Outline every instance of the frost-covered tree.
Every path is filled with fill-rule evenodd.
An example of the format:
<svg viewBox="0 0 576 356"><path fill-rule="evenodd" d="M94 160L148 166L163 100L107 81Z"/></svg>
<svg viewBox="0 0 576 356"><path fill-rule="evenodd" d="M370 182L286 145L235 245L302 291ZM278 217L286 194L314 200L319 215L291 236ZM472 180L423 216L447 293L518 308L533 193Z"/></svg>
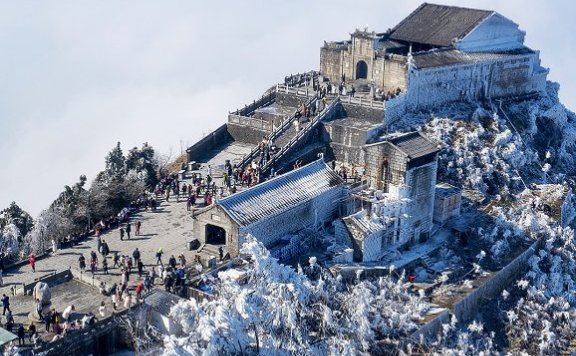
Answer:
<svg viewBox="0 0 576 356"><path fill-rule="evenodd" d="M516 301L511 308L505 311L506 331L510 350L514 352L524 352L530 354L559 354L568 347L576 334L576 324L574 320L576 313L576 294L575 290L576 268L576 246L574 242L574 231L569 228L556 228L549 230L543 247L529 261L529 269L524 278L519 281L507 294L517 295Z"/></svg>
<svg viewBox="0 0 576 356"><path fill-rule="evenodd" d="M120 179L124 177L127 172L126 159L121 148L120 142L117 142L117 144L110 152L107 156L105 160L106 167L105 170L108 179Z"/></svg>
<svg viewBox="0 0 576 356"><path fill-rule="evenodd" d="M158 165L153 147L146 142L142 146L139 150L137 147L132 148L128 153L126 160L126 168L129 170L133 170L144 175L145 185L149 188L153 188L158 182Z"/></svg>
<svg viewBox="0 0 576 356"><path fill-rule="evenodd" d="M173 308L170 315L182 325L186 337L180 338L170 336L165 339L166 353L171 354L233 354L237 353L252 354L257 353L270 354L279 352L333 354L382 353L397 346L399 339L416 329L416 320L422 319L429 307L420 297L411 294L402 280L388 277L373 281L366 280L346 285L339 277L333 277L327 273L321 273L318 279L312 280L291 268L278 263L261 243L249 237L241 249L242 253L250 256L251 265L246 269L246 283L242 284L237 281L233 272L220 272L214 288L215 298L200 303L193 300L180 303Z"/></svg>
<svg viewBox="0 0 576 356"><path fill-rule="evenodd" d="M33 228L33 218L25 211L18 206L16 202L12 202L9 206L0 212L0 230L4 229L8 224L13 224L17 227L23 237L28 232Z"/></svg>
<svg viewBox="0 0 576 356"><path fill-rule="evenodd" d="M20 249L21 239L22 241L21 233L18 227L14 224L7 224L0 232L0 252L2 255L11 257L18 256Z"/></svg>

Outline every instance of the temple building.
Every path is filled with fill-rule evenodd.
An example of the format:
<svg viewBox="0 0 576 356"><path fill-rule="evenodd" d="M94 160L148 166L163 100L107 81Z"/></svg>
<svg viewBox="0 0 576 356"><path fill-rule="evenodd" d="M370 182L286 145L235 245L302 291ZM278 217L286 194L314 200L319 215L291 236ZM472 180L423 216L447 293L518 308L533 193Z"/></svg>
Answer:
<svg viewBox="0 0 576 356"><path fill-rule="evenodd" d="M290 258L296 251L298 243L294 238L284 239L288 236L295 237L301 230L319 228L335 219L338 213L339 202L344 192L342 179L320 159L307 165L222 199L209 207L194 212L193 232L202 244L225 245L227 251L233 257L239 255L239 249L246 235L250 234L272 251L274 255L283 260Z"/></svg>
<svg viewBox="0 0 576 356"><path fill-rule="evenodd" d="M498 12L424 3L388 32L370 32L366 29L353 32L349 41L325 42L320 52L320 73L334 83L362 80L384 93L403 93L387 105L386 116L388 120L396 119L406 111L435 107L444 103L463 100L472 101L524 95L544 92L548 70L540 65L539 52L524 46L525 32L515 23Z"/></svg>

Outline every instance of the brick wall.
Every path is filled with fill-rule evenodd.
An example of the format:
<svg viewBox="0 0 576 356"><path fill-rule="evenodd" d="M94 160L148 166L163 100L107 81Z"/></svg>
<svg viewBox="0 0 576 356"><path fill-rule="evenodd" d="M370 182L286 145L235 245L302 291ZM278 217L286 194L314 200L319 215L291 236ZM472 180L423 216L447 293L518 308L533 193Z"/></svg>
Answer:
<svg viewBox="0 0 576 356"><path fill-rule="evenodd" d="M336 82L340 81L341 77L342 61L341 63L342 51L338 49L325 48L321 48L320 53L320 71L323 76L327 78L332 82Z"/></svg>
<svg viewBox="0 0 576 356"><path fill-rule="evenodd" d="M405 90L407 86L407 70L406 57L400 56L391 56L390 59L385 60L384 64L383 83L383 89L385 92L390 91L394 91L398 88Z"/></svg>

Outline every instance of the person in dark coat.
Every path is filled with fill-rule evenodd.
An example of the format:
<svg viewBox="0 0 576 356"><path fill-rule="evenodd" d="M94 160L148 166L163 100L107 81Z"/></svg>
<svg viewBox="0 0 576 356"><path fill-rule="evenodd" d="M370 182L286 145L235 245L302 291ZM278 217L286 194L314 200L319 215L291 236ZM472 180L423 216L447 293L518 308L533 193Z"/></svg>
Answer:
<svg viewBox="0 0 576 356"><path fill-rule="evenodd" d="M18 329L17 332L19 343L19 345L23 345L25 341L24 339L25 337L25 330L23 324L20 324Z"/></svg>
<svg viewBox="0 0 576 356"><path fill-rule="evenodd" d="M79 262L79 267L82 272L84 272L86 267L86 261L84 256L82 255L81 254L78 260Z"/></svg>

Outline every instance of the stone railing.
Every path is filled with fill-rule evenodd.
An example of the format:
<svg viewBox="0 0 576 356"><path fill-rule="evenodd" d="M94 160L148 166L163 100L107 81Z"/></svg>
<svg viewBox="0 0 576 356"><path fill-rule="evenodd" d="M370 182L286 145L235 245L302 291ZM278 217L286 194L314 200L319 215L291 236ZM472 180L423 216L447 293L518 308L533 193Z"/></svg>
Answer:
<svg viewBox="0 0 576 356"><path fill-rule="evenodd" d="M315 128L316 124L323 120L329 115L331 115L333 110L339 101L337 97L336 100L334 100L327 105L325 109L314 117L311 122L290 139L290 141L286 144L273 156L270 159L262 168L262 172L267 172L272 166L276 162L281 158L294 146L305 136L313 129ZM310 104L315 98L309 102Z"/></svg>
<svg viewBox="0 0 576 356"><path fill-rule="evenodd" d="M275 101L276 97L276 85L266 90L264 94L258 99L253 101L253 103L244 106L244 108L241 108L229 113L233 114L246 117L251 115L259 108L267 106L271 104Z"/></svg>
<svg viewBox="0 0 576 356"><path fill-rule="evenodd" d="M273 141L277 139L280 135L290 128L296 116L296 111L293 114L284 120L279 127L278 127L270 134L269 139ZM244 169L244 167L259 156L261 147L259 146L254 147L250 153L244 157L238 165L239 169ZM317 100L315 96L311 96L306 104L309 108L313 102ZM272 128L269 130L272 131Z"/></svg>
<svg viewBox="0 0 576 356"><path fill-rule="evenodd" d="M344 104L359 105L359 106L375 108L380 109L384 109L385 105L385 102L372 100L360 97L343 96L336 94L332 94L328 93L326 97L331 98L339 97L341 102ZM287 86L282 84L277 84L277 92L280 92L292 94L303 97L308 97L315 96L316 92L306 87L302 88L296 88Z"/></svg>
<svg viewBox="0 0 576 356"><path fill-rule="evenodd" d="M267 131L272 131L273 127L272 123L264 120L251 117L248 117L235 114L228 114L228 122L241 125L255 128Z"/></svg>

